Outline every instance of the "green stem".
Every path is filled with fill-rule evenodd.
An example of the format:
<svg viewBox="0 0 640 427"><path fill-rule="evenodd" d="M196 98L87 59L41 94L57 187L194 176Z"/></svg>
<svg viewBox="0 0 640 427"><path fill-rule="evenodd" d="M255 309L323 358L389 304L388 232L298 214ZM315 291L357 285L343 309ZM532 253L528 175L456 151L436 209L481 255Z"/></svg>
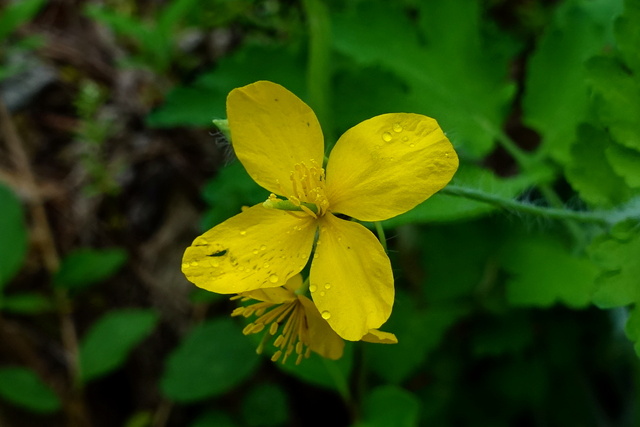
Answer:
<svg viewBox="0 0 640 427"><path fill-rule="evenodd" d="M388 253L388 248L387 246L385 233L381 222L377 221L374 224L377 234L385 252L386 253Z"/></svg>
<svg viewBox="0 0 640 427"><path fill-rule="evenodd" d="M565 220L571 220L586 223L592 223L607 226L613 222L613 213L605 211L599 212L577 211L547 207L542 207L520 202L510 199L483 192L478 190L454 185L449 185L440 191L441 194L445 194L463 197L474 200L490 204L508 210L516 211L540 217Z"/></svg>
<svg viewBox="0 0 640 427"><path fill-rule="evenodd" d="M307 77L309 103L314 110L325 132L325 137L329 141L333 141L333 136L329 133L333 130L330 112L330 84L331 74L330 70L331 58L331 29L329 12L322 0L304 0L303 4L307 21L309 34L309 51Z"/></svg>

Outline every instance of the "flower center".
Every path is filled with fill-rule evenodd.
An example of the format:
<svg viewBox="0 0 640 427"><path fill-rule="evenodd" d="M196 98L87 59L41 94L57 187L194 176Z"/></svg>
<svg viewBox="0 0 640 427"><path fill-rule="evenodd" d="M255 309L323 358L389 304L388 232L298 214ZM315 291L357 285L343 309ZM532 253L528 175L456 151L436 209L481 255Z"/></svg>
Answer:
<svg viewBox="0 0 640 427"><path fill-rule="evenodd" d="M280 193L287 196L287 200L278 199L274 194L271 194L268 200L263 203L264 207L293 211L302 211L311 216L317 218L324 215L328 209L329 202L325 194L325 172L323 168L317 165L318 164L312 159L309 166L303 162L299 163L294 166L294 170L290 172L290 179L292 186L292 194L287 194L282 188Z"/></svg>
<svg viewBox="0 0 640 427"><path fill-rule="evenodd" d="M278 335L273 343L278 349L270 359L275 362L282 358L283 365L292 353L296 352L296 366L304 359L310 356L308 325L303 305L297 298L290 301L279 304L268 302L259 301L243 307L236 308L231 315L248 317L255 315L259 317L243 329L243 334L247 335L262 332L269 324L268 336L265 332L264 338L256 350L258 354L262 353L264 342L274 336ZM241 298L243 302L251 299L240 295L231 299Z"/></svg>

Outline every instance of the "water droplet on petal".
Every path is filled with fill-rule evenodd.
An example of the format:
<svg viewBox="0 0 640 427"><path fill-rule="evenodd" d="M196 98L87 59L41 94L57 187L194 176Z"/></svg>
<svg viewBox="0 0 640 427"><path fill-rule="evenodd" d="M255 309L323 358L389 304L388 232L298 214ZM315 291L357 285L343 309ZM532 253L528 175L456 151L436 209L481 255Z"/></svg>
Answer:
<svg viewBox="0 0 640 427"><path fill-rule="evenodd" d="M188 263L182 263L182 268L185 269L190 267L190 264Z"/></svg>
<svg viewBox="0 0 640 427"><path fill-rule="evenodd" d="M320 294L320 296L324 297L325 296L325 292L323 291L321 291Z"/></svg>
<svg viewBox="0 0 640 427"><path fill-rule="evenodd" d="M269 280L270 282L275 284L276 283L277 283L279 279L278 276L274 275L271 275L269 278Z"/></svg>
<svg viewBox="0 0 640 427"><path fill-rule="evenodd" d="M382 135L382 139L386 142L390 142L392 139L392 135L388 132L384 132Z"/></svg>
<svg viewBox="0 0 640 427"><path fill-rule="evenodd" d="M317 288L317 286L315 285L310 285L309 289L311 293L312 292L316 292Z"/></svg>
<svg viewBox="0 0 640 427"><path fill-rule="evenodd" d="M323 311L321 314L322 318L326 320L328 320L331 316L330 312L328 311Z"/></svg>
<svg viewBox="0 0 640 427"><path fill-rule="evenodd" d="M257 255L259 252L256 248L254 251L253 249L253 254Z"/></svg>
<svg viewBox="0 0 640 427"><path fill-rule="evenodd" d="M199 265L198 262L194 261L193 261L189 264L193 267L195 267Z"/></svg>
<svg viewBox="0 0 640 427"><path fill-rule="evenodd" d="M392 129L393 127L393 131L397 133L402 132L403 128L400 123L394 123Z"/></svg>
<svg viewBox="0 0 640 427"><path fill-rule="evenodd" d="M414 143L410 143L409 146L410 147L412 148L416 145Z"/></svg>
<svg viewBox="0 0 640 427"><path fill-rule="evenodd" d="M246 231L246 230L241 230L240 233L240 235L244 236L244 234L245 236L247 232Z"/></svg>
<svg viewBox="0 0 640 427"><path fill-rule="evenodd" d="M324 286L327 290L331 288L331 284L330 283L326 283Z"/></svg>
<svg viewBox="0 0 640 427"><path fill-rule="evenodd" d="M262 245L260 248L261 251L262 249L262 251L266 250L266 245Z"/></svg>
<svg viewBox="0 0 640 427"><path fill-rule="evenodd" d="M266 263L264 263L263 266L265 268L269 268L270 264Z"/></svg>

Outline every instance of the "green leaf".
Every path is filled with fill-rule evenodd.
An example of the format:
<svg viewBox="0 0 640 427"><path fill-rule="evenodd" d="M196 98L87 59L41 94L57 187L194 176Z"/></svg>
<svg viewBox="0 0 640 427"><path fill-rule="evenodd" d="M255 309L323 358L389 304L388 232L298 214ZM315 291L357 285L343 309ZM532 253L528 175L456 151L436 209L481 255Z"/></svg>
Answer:
<svg viewBox="0 0 640 427"><path fill-rule="evenodd" d="M252 342L243 335L241 329L230 319L225 318L208 321L197 327L187 335L178 348L169 356L161 382L161 387L164 394L172 399L181 402L196 401L223 394L249 377L256 368L260 359L256 354Z"/></svg>
<svg viewBox="0 0 640 427"><path fill-rule="evenodd" d="M24 219L24 215L21 203L11 190L0 183L0 205L2 208L2 213L0 216L0 294L4 287L14 276L22 266L26 252L28 239Z"/></svg>
<svg viewBox="0 0 640 427"><path fill-rule="evenodd" d="M607 41L607 33L597 18L589 9L591 6L583 2L567 1L557 6L552 24L548 27L538 43L528 62L523 103L523 122L542 134L544 147L555 160L565 163L570 159L569 149L579 123L585 119L587 113L589 94L584 63L590 57L600 52ZM610 22L618 9L612 6L608 12ZM613 6L615 2L608 2Z"/></svg>
<svg viewBox="0 0 640 427"><path fill-rule="evenodd" d="M153 310L123 309L110 312L97 321L84 336L80 344L79 354L81 377L85 383L119 368L125 362L131 350L152 332L158 320L158 316Z"/></svg>
<svg viewBox="0 0 640 427"><path fill-rule="evenodd" d="M270 383L263 383L257 385L249 390L242 403L242 416L247 427L271 427L289 425L289 407L286 394L280 386Z"/></svg>
<svg viewBox="0 0 640 427"><path fill-rule="evenodd" d="M640 188L640 151L633 150L613 142L606 147L606 158L615 172L624 179L627 186L634 189Z"/></svg>
<svg viewBox="0 0 640 427"><path fill-rule="evenodd" d="M624 14L618 18L615 24L615 34L620 55L626 65L637 73L640 72L640 51L637 46L640 46L640 25L637 24L640 22L640 3L636 0L626 0L624 3Z"/></svg>
<svg viewBox="0 0 640 427"><path fill-rule="evenodd" d="M480 357L501 356L510 353L519 353L533 342L534 334L531 320L521 310L510 313L502 313L486 322L481 323L474 325L479 329L472 336L473 352Z"/></svg>
<svg viewBox="0 0 640 427"><path fill-rule="evenodd" d="M50 300L44 296L36 293L20 293L0 297L0 310L18 314L37 314L52 311L53 306Z"/></svg>
<svg viewBox="0 0 640 427"><path fill-rule="evenodd" d="M396 386L389 385L375 388L366 396L363 408L363 422L357 424L357 427L414 427L418 425L421 404L418 398L408 391Z"/></svg>
<svg viewBox="0 0 640 427"><path fill-rule="evenodd" d="M104 249L100 250L84 248L85 249L78 249L66 255L62 260L60 268L53 277L53 282L55 286L68 289L76 290L80 290L105 280L112 276L123 266L127 259L127 253L121 249Z"/></svg>
<svg viewBox="0 0 640 427"><path fill-rule="evenodd" d="M193 126L210 126L212 119L225 117L225 104L227 95L232 89L252 83L258 80L269 80L283 85L302 98L305 86L304 73L297 72L304 67L304 57L301 50L290 46L251 45L247 44L228 56L221 59L213 70L200 75L192 85L177 87L168 94L164 104L147 116L147 125L154 127Z"/></svg>
<svg viewBox="0 0 640 427"><path fill-rule="evenodd" d="M406 83L405 109L436 118L451 138L470 156L482 156L494 147L496 130L501 128L505 113L514 93L514 86L507 79L508 63L515 49L512 40L494 30L490 31L482 26L480 2L472 0L441 0L429 2L418 2L412 12L417 13L415 20L410 19L408 11L400 8L397 3L374 1L348 3L343 12L336 13L333 29L336 49L363 66L377 66L394 73ZM366 78L359 86L364 93L373 89ZM340 99L340 102L360 103L359 96L354 99ZM451 23L455 23L455 31L451 30ZM379 90L386 91L383 85Z"/></svg>
<svg viewBox="0 0 640 427"><path fill-rule="evenodd" d="M365 344L368 358L372 371L389 383L398 384L410 377L426 360L430 353L439 346L447 330L457 321L466 314L467 310L451 305L440 305L425 309L418 309L415 305L415 300L404 293L398 292L391 317L382 329L394 333L398 339L398 344Z"/></svg>
<svg viewBox="0 0 640 427"><path fill-rule="evenodd" d="M634 349L638 357L640 357L640 305L636 304L636 306L631 310L630 315L625 326L625 332L627 336L630 340L634 342Z"/></svg>
<svg viewBox="0 0 640 427"><path fill-rule="evenodd" d="M198 417L189 427L236 427L238 426L233 420L231 416L227 413L215 410L209 410Z"/></svg>
<svg viewBox="0 0 640 427"><path fill-rule="evenodd" d="M473 218L488 214L497 208L493 205L453 195L436 194L406 213L382 222L385 228L394 228L401 225L434 222L447 222ZM500 178L489 170L472 165L462 165L455 174L451 184L467 188L475 189L495 195L509 198L517 196L530 187L548 181L551 175L550 171L541 167L531 174L521 174L512 178Z"/></svg>
<svg viewBox="0 0 640 427"><path fill-rule="evenodd" d="M638 230L637 222L631 221L616 225L610 233L595 239L589 248L589 254L592 260L604 270L597 280L593 300L596 305L602 308L608 308L628 305L634 303L640 303L640 288L637 281L640 276L640 230Z"/></svg>
<svg viewBox="0 0 640 427"><path fill-rule="evenodd" d="M202 228L206 230L241 212L242 206L252 206L266 200L268 196L267 192L253 181L239 161L236 161L221 169L215 177L207 182L202 191L203 197L210 207L205 213L202 222Z"/></svg>
<svg viewBox="0 0 640 427"><path fill-rule="evenodd" d="M46 385L41 380L34 372L29 369L20 367L2 367L0 370L0 396L7 401L31 411L41 413L53 413L60 409L60 401L54 392Z"/></svg>
<svg viewBox="0 0 640 427"><path fill-rule="evenodd" d="M572 156L566 170L566 177L570 184L580 195L583 200L593 205L608 207L617 205L628 199L631 194L623 178L619 176L608 161L610 156L616 156L613 152L607 156L608 149L614 145L607 133L600 129L585 124L578 127L577 140L571 147Z"/></svg>
<svg viewBox="0 0 640 427"><path fill-rule="evenodd" d="M634 74L615 58L601 56L593 58L587 62L587 69L594 90L600 97L595 104L597 113L601 121L607 128L615 140L628 148L640 151L640 121L636 119L640 116L640 70L636 70Z"/></svg>
<svg viewBox="0 0 640 427"><path fill-rule="evenodd" d="M589 305L594 288L596 278L600 271L589 259L570 254L560 240L554 237L545 235L530 236L517 235L504 247L503 266L510 276L507 281L507 298L511 305L519 306L549 307L557 303L561 303L573 308L583 308Z"/></svg>
<svg viewBox="0 0 640 427"><path fill-rule="evenodd" d="M278 368L299 379L306 383L336 391L344 395L348 390L348 385L345 380L349 378L353 367L354 358L353 353L353 347L347 341L342 358L335 360L326 359L312 352L308 359L303 359L299 365L295 365L294 361L290 358L288 362L284 364L280 363L276 364ZM265 354L273 354L273 346L267 345L265 349Z"/></svg>
<svg viewBox="0 0 640 427"><path fill-rule="evenodd" d="M46 0L23 0L15 2L10 2L6 5L4 5L0 14L0 42L21 25L32 19L38 12L44 4Z"/></svg>

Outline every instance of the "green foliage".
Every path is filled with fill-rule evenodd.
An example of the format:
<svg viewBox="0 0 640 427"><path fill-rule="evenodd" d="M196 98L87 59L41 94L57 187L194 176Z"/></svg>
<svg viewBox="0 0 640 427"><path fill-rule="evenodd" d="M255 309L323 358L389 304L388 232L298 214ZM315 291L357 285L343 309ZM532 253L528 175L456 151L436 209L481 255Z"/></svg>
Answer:
<svg viewBox="0 0 640 427"><path fill-rule="evenodd" d="M86 334L81 342L79 356L82 381L86 383L119 368L126 360L131 351L145 338L152 332L158 320L158 316L153 310L131 309L112 310L96 322Z"/></svg>
<svg viewBox="0 0 640 427"><path fill-rule="evenodd" d="M192 84L175 88L168 94L164 104L148 116L147 121L151 127L167 127L184 125L193 126L209 126L212 119L225 117L225 99L230 90L259 80L269 80L282 84L299 95L304 96L304 75L299 72L303 65L303 58L301 50L297 45L289 46L258 44L245 45L227 57L221 59L213 70L203 73Z"/></svg>
<svg viewBox="0 0 640 427"><path fill-rule="evenodd" d="M60 401L54 392L46 385L42 381L32 370L16 366L14 367L0 367L0 397L16 405L29 410L40 413L51 413L60 410Z"/></svg>
<svg viewBox="0 0 640 427"><path fill-rule="evenodd" d="M123 266L127 259L127 255L125 251L121 249L107 249L99 250L86 248L84 249L76 249L65 256L62 261L59 269L53 278L54 285L58 287L76 291L80 291L100 282L105 280L113 275Z"/></svg>
<svg viewBox="0 0 640 427"><path fill-rule="evenodd" d="M507 299L512 306L549 307L556 303L561 303L574 308L584 308L588 306L593 292L595 279L599 272L598 268L591 263L589 259L569 253L563 242L556 237L550 235L528 236L523 238L523 234L515 233L512 239L504 246L503 265L504 269L510 276L506 283L507 289Z"/></svg>
<svg viewBox="0 0 640 427"><path fill-rule="evenodd" d="M243 336L240 328L228 318L208 321L197 327L185 337L178 348L169 356L161 383L162 392L170 398L180 402L191 402L221 395L248 378L256 370L259 359L255 355L255 349L250 340Z"/></svg>
<svg viewBox="0 0 640 427"><path fill-rule="evenodd" d="M420 409L420 402L416 397L406 390L402 388L394 386L384 386L373 389L369 395L365 399L363 410L363 421L357 424L357 427L383 427L387 426L410 427L418 425L418 417Z"/></svg>
<svg viewBox="0 0 640 427"><path fill-rule="evenodd" d="M242 403L242 411L244 423L247 427L271 427L284 425L288 425L289 411L287 397L282 388L274 384L266 383L256 385L256 386L249 390Z"/></svg>
<svg viewBox="0 0 640 427"><path fill-rule="evenodd" d="M494 29L484 27L479 2L466 0L444 1L416 2L417 21L412 22L406 12L395 3L373 1L350 4L334 18L335 49L363 66L378 66L395 74L407 88L402 97L402 105L386 105L391 110L401 108L438 118L442 127L466 154L476 157L486 154L494 147L495 130L500 128L508 104L512 99L515 87L506 79L509 56L514 52L514 45ZM359 107L368 105L359 97L339 99L339 103L357 102ZM368 81L359 84L360 94L372 90ZM452 22L456 23L457 31L446 31ZM385 84L379 88L382 99L387 88ZM363 114L371 116L366 109ZM391 99L400 99L392 94Z"/></svg>
<svg viewBox="0 0 640 427"><path fill-rule="evenodd" d="M45 0L24 0L22 1L10 2L2 7L0 15L0 81L13 75L23 70L24 64L16 63L4 63L12 56L29 51L41 44L39 38L35 37L31 37L15 40L9 40L13 32L33 18L40 10L45 3Z"/></svg>
<svg viewBox="0 0 640 427"><path fill-rule="evenodd" d="M2 206L2 215L0 215L0 304L2 304L1 293L7 283L11 280L21 267L23 263L27 248L27 235L23 210L20 202L13 192L8 188L0 183L0 206Z"/></svg>
<svg viewBox="0 0 640 427"><path fill-rule="evenodd" d="M166 72L177 54L174 35L184 17L196 4L196 0L176 0L167 3L165 7L159 9L155 16L149 17L148 21L116 10L112 10L89 3L84 10L87 16L108 26L117 34L127 38L137 45L138 54L133 56L130 61L134 65L148 67L157 72Z"/></svg>

